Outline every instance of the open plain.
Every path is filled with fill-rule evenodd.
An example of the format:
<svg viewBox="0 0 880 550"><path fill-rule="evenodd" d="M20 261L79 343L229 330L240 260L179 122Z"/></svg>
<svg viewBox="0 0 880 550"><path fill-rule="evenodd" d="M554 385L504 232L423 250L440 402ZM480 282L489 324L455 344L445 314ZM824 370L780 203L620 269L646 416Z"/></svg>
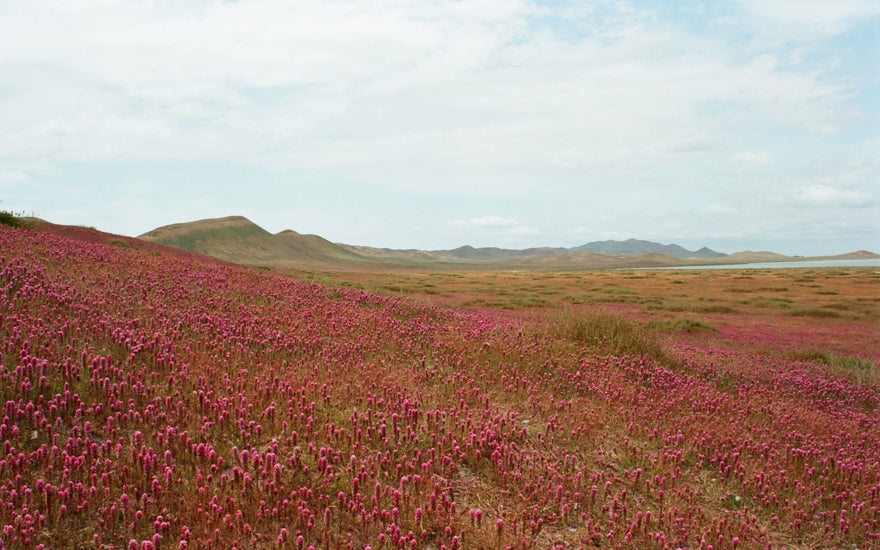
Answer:
<svg viewBox="0 0 880 550"><path fill-rule="evenodd" d="M288 272L291 276L348 288L356 288L383 295L414 298L422 302L470 311L492 311L524 318L554 318L587 310L608 310L642 323L645 329L661 328L676 339L694 338L712 345L796 358L819 357L831 354L860 357L880 362L880 346L877 342L880 323L880 268L854 268L690 270L600 270L569 272L457 272L369 274L353 272L332 272L312 273Z"/></svg>
<svg viewBox="0 0 880 550"><path fill-rule="evenodd" d="M0 227L0 548L116 548L132 550L202 548L428 548L439 549L620 548L871 548L880 545L880 338L880 272L876 269L689 271L585 271L573 273L328 273L249 268L80 228L59 232Z"/></svg>

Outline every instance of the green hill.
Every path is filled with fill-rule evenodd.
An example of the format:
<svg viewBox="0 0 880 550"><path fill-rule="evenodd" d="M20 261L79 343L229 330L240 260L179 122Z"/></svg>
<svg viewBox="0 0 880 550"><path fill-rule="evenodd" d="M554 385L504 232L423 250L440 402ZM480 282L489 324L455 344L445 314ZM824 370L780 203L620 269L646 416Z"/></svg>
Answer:
<svg viewBox="0 0 880 550"><path fill-rule="evenodd" d="M289 229L274 235L242 216L232 216L163 226L140 236L141 239L211 256L236 263L278 267L295 267L299 268L324 267L343 261L370 261L365 258L342 248L320 237L312 235L302 235Z"/></svg>

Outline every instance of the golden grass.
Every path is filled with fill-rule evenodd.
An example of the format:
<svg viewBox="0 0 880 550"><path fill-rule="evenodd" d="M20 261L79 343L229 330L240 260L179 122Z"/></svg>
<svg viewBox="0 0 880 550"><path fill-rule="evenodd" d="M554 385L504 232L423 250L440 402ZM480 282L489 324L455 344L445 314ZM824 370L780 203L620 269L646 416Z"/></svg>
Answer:
<svg viewBox="0 0 880 550"><path fill-rule="evenodd" d="M870 357L880 356L874 337L868 336L880 321L880 271L871 267L845 270L823 269L608 271L588 271L553 273L465 271L432 273L428 272L363 273L347 272L287 272L291 276L332 286L359 289L378 294L414 299L420 302L468 310L502 310L531 318L548 319L548 331L568 332L571 340L594 346L602 341L611 353L646 353L663 358L652 345L627 335L627 331L666 343L679 341L698 342L705 346L742 347L755 353L785 356L798 348L794 334L803 334L805 346L819 337L823 342L817 352ZM780 344L766 345L762 337L781 339ZM613 314L630 320L633 325L602 315ZM588 336L588 329L600 336Z"/></svg>
<svg viewBox="0 0 880 550"><path fill-rule="evenodd" d="M661 363L668 363L669 359L663 347L656 338L653 330L646 324L631 320L620 315L603 309L566 308L549 316L549 330L553 336L569 339L602 352L619 356L630 355L641 356L646 355Z"/></svg>

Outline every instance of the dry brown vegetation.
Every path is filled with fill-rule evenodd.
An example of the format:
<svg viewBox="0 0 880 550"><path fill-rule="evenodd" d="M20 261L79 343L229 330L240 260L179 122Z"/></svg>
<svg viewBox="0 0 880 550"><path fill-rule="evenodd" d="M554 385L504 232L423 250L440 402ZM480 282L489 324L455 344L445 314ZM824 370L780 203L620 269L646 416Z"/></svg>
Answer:
<svg viewBox="0 0 880 550"><path fill-rule="evenodd" d="M767 313L775 309L788 310L787 314L818 317L846 317L858 320L877 319L880 315L880 270L873 268L856 268L838 269L811 269L691 270L597 271L553 273L517 272L365 273L335 273L293 272L294 277L365 290L381 295L418 296L452 306L518 309L529 307L561 308L567 305L619 304L640 306L651 317L663 317L665 313Z"/></svg>
<svg viewBox="0 0 880 550"><path fill-rule="evenodd" d="M875 348L877 328L880 323L880 268L815 268L803 269L663 270L604 270L573 272L497 272L373 273L287 272L296 278L367 291L381 295L409 297L454 308L499 310L529 317L550 314L556 322L565 317L576 319L580 310L600 310L625 315L630 321L641 323L639 329L672 338L710 341L715 345L742 347L752 333L752 352L810 358L832 364L828 357L860 357L875 362L880 359Z"/></svg>

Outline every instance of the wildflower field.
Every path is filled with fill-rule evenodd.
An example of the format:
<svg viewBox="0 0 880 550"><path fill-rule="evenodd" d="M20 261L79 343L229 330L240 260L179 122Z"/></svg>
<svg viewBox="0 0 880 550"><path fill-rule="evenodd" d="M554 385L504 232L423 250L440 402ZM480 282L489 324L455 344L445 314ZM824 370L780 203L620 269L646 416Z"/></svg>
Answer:
<svg viewBox="0 0 880 550"><path fill-rule="evenodd" d="M325 275L328 285L102 237L92 231L67 236L0 225L0 549L60 548L175 549L301 549L758 548L880 548L880 314L880 274L875 270L743 273L537 274Z"/></svg>

